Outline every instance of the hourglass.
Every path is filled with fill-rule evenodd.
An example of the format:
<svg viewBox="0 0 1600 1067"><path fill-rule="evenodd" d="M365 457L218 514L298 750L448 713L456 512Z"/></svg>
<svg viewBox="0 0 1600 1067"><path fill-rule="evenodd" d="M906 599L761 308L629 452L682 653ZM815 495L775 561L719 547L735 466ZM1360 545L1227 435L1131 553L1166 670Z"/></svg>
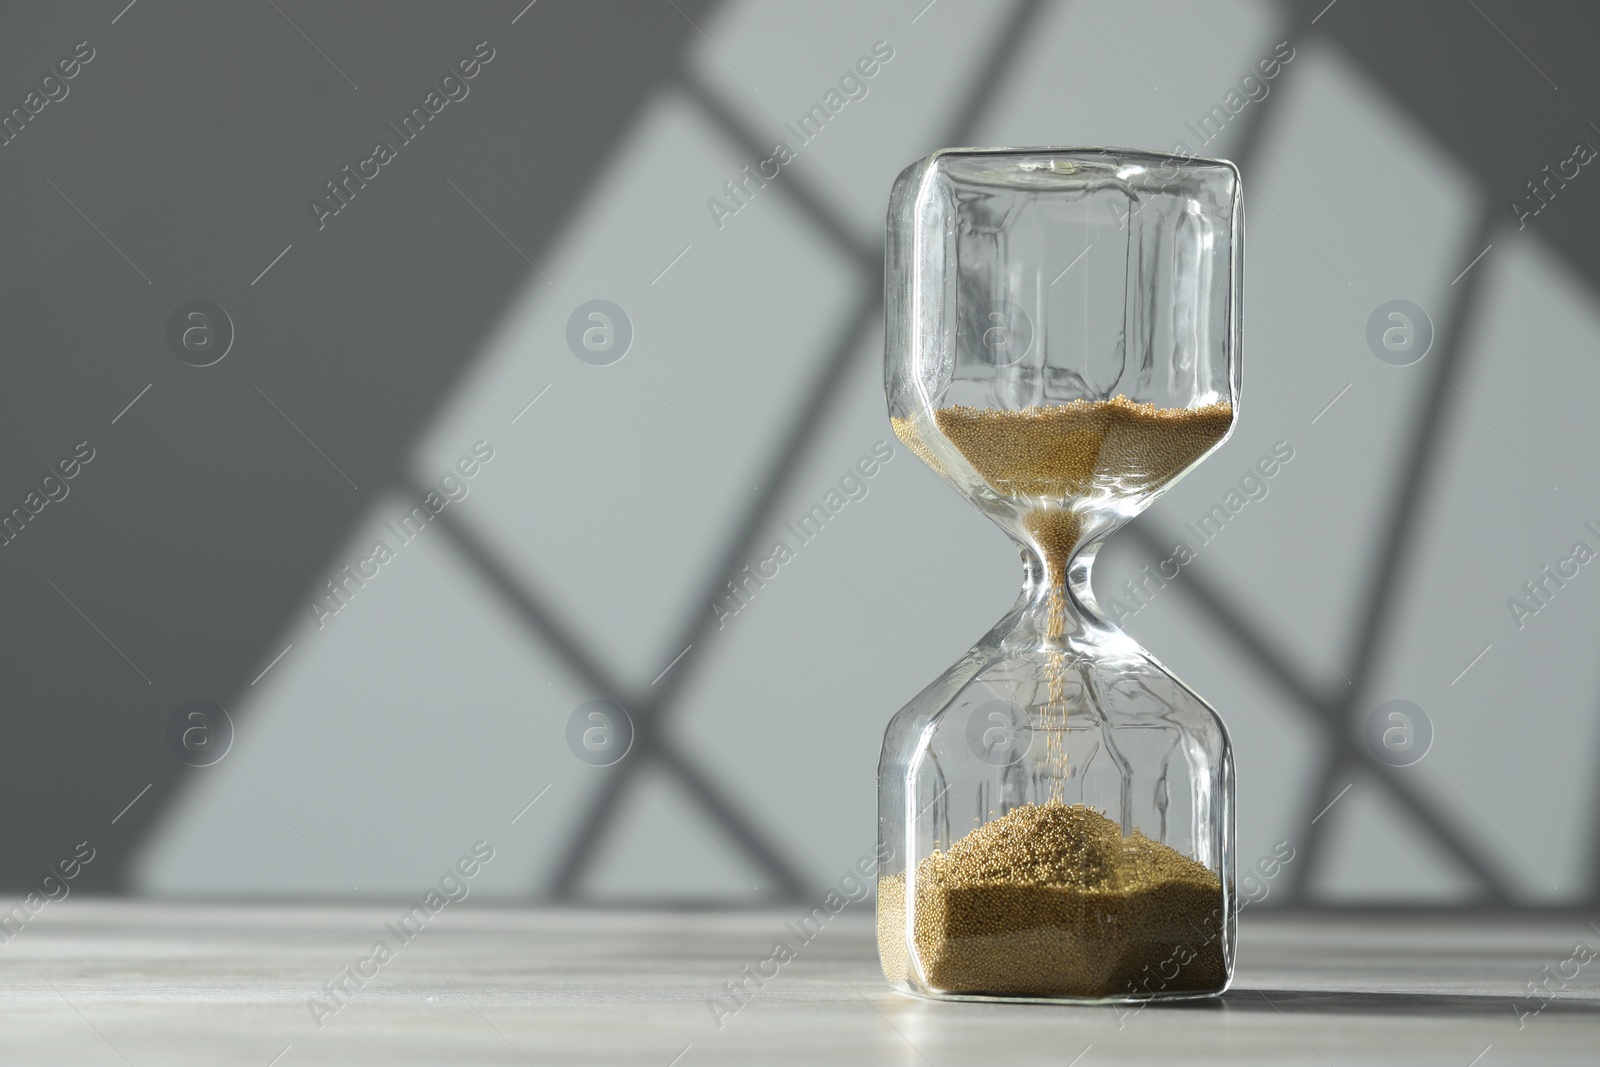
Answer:
<svg viewBox="0 0 1600 1067"><path fill-rule="evenodd" d="M1091 567L1099 545L1226 439L1237 416L1242 222L1240 176L1229 162L1126 150L1092 148L940 151L903 171L891 194L886 271L886 390L892 425L901 441L1010 535L1020 546L1025 580L1015 606L965 656L894 716L886 731L879 769L879 950L886 977L901 992L954 999L1142 1000L1220 995L1231 980L1235 926L1232 754L1224 724L1204 701L1103 615L1091 589Z"/></svg>

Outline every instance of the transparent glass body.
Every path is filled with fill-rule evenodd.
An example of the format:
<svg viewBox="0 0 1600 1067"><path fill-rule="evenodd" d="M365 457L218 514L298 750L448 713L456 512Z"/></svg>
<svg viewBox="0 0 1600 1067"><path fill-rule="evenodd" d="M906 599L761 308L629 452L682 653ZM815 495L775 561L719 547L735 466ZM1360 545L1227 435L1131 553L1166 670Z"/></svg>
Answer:
<svg viewBox="0 0 1600 1067"><path fill-rule="evenodd" d="M1231 163L1114 148L939 151L903 171L891 194L886 271L886 390L891 420L899 439L1013 538L1023 555L1023 587L1014 607L964 657L896 714L886 730L879 770L879 951L886 976L896 990L935 998L1097 1001L1213 996L1225 990L1232 975L1237 906L1234 887L1232 754L1224 724L1206 703L1100 612L1090 583L1097 546L1226 439L1237 417L1242 221L1239 175Z"/></svg>

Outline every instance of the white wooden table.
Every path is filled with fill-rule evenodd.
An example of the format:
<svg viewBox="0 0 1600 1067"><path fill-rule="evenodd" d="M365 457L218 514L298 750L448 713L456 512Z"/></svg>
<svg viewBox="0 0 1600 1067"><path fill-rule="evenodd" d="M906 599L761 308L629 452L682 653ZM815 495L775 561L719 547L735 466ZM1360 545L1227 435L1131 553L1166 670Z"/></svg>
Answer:
<svg viewBox="0 0 1600 1067"><path fill-rule="evenodd" d="M308 1064L617 1064L688 1067L705 1064L1094 1065L1111 1063L1436 1064L1445 1067L1600 1063L1600 958L1577 965L1573 949L1600 950L1600 933L1581 916L1524 920L1406 917L1310 918L1246 911L1236 988L1219 1001L1136 1011L1020 1005L933 1004L889 994L877 971L868 906L855 905L836 918L744 1006L716 1022L709 1002L764 959L800 909L752 912L582 911L447 907L375 972L341 1009L317 1022L307 1002L333 980L369 956L403 907L331 908L114 903L74 898L48 907L0 950L4 997L0 1063L292 1067ZM1545 1006L1525 990L1548 975Z"/></svg>

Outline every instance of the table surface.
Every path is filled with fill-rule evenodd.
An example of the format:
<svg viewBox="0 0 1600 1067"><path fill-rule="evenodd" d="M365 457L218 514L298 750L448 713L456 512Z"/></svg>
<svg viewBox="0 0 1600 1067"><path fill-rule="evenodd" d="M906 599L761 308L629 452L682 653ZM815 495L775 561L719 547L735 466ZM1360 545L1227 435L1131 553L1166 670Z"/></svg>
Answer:
<svg viewBox="0 0 1600 1067"><path fill-rule="evenodd" d="M1600 1063L1600 957L1600 930L1581 917L1314 916L1245 912L1235 988L1218 1000L1142 1008L927 1002L893 995L877 970L869 907L856 904L835 917L749 1001L733 1011L724 986L767 959L803 908L762 911L580 911L448 906L406 941L393 928L405 906L344 908L73 901L50 905L0 947L5 1005L0 1063L297 1067L307 1064L615 1064L685 1067L707 1064L1080 1065L1114 1063L1437 1064L1443 1067ZM350 968L375 977L344 977L343 1005L324 990ZM380 939L394 950L391 960L373 957Z"/></svg>

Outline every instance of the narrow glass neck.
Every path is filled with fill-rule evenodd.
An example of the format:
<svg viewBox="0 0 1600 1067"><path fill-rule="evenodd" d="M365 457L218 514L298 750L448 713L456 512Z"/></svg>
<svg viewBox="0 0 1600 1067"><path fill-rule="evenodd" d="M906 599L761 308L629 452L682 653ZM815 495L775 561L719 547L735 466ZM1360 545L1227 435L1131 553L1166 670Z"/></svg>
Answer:
<svg viewBox="0 0 1600 1067"><path fill-rule="evenodd" d="M1092 567L1102 541L1096 541L1077 550L1061 566L1049 566L1031 546L1023 544L1021 550L1024 567L1024 577L1020 601L1024 614L1018 624L1034 632L1043 648L1070 651L1072 645L1084 642L1099 642L1119 632L1113 623L1102 615L1092 589Z"/></svg>

